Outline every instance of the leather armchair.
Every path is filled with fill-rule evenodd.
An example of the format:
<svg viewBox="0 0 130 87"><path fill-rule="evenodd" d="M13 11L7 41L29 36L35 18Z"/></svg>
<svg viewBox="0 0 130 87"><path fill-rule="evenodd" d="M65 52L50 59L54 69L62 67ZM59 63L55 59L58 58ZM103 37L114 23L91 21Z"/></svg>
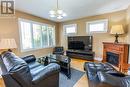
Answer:
<svg viewBox="0 0 130 87"><path fill-rule="evenodd" d="M43 65L37 62L36 61L35 56L27 57L26 57L22 59L16 56L14 53L10 52L7 51L2 54L1 55L0 60L1 62L2 76L5 83L6 87L59 87L59 72L60 66L56 64L50 64L46 66Z"/></svg>
<svg viewBox="0 0 130 87"><path fill-rule="evenodd" d="M54 54L64 55L64 48L62 47L55 47L53 51L53 55Z"/></svg>

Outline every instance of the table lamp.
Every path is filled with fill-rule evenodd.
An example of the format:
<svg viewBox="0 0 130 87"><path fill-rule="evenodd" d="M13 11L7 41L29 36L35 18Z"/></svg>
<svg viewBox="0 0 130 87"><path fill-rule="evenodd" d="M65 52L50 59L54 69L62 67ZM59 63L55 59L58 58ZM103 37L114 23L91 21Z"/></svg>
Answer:
<svg viewBox="0 0 130 87"><path fill-rule="evenodd" d="M115 43L119 43L118 38L120 34L124 34L124 30L122 25L113 25L111 29L110 34L114 34L115 36Z"/></svg>
<svg viewBox="0 0 130 87"><path fill-rule="evenodd" d="M4 50L8 49L8 51L12 52L11 48L12 49L18 48L17 47L15 40L16 39L1 39L0 44L0 50L3 49Z"/></svg>

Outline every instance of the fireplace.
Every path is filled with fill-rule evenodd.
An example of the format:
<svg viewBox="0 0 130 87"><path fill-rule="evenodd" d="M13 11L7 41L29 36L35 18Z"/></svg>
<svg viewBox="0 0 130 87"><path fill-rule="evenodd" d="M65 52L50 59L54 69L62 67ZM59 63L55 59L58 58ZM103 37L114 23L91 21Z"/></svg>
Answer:
<svg viewBox="0 0 130 87"><path fill-rule="evenodd" d="M125 66L128 62L128 54L129 50L128 47L129 49L129 44L121 43L114 43L104 42L103 45L103 62L108 62L118 67L120 71L125 71L126 70ZM128 70L128 67L127 68Z"/></svg>
<svg viewBox="0 0 130 87"><path fill-rule="evenodd" d="M107 62L115 66L118 66L119 64L119 54L117 54L110 52L106 52L106 62Z"/></svg>

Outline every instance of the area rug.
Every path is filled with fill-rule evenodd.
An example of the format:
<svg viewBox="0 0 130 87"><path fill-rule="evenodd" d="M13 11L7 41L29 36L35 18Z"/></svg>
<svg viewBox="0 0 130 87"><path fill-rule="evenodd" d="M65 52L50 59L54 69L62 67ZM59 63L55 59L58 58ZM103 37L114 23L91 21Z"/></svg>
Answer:
<svg viewBox="0 0 130 87"><path fill-rule="evenodd" d="M59 87L73 87L76 83L84 74L84 72L71 68L71 78L69 79L62 73L60 73L60 76Z"/></svg>

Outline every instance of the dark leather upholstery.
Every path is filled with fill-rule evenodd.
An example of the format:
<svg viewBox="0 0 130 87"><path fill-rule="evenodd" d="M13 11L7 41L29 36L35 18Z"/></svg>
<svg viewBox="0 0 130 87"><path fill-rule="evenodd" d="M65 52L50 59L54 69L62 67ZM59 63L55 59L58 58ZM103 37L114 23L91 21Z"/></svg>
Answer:
<svg viewBox="0 0 130 87"><path fill-rule="evenodd" d="M53 51L53 54L57 54L64 55L64 48L62 47L55 47Z"/></svg>
<svg viewBox="0 0 130 87"><path fill-rule="evenodd" d="M35 56L33 55L29 55L21 58L23 59L27 62L25 63L35 62L36 60Z"/></svg>
<svg viewBox="0 0 130 87"><path fill-rule="evenodd" d="M124 76L117 73L113 74L115 75L103 72L98 72L98 76L100 81L104 83L110 84L115 87L130 87L130 76Z"/></svg>
<svg viewBox="0 0 130 87"><path fill-rule="evenodd" d="M106 63L97 63L91 62L87 62L84 64L84 68L88 77L89 85L89 87L114 87L116 86L108 83L103 83L106 82L102 80L102 83L99 78L100 76L100 78L104 75L101 75L99 76L98 72L102 72L106 73L110 75L124 77L122 76L126 76L125 75L119 72L113 68L110 64ZM110 81L108 79L105 80Z"/></svg>
<svg viewBox="0 0 130 87"><path fill-rule="evenodd" d="M2 64L1 66L2 70L2 76L4 80L6 87L59 87L59 72L60 66L56 64L50 64L47 66L45 66L41 64L36 62L36 60L35 56L32 55L25 57L22 59L16 56L15 55L14 53L10 52L7 51L2 54L0 59Z"/></svg>

